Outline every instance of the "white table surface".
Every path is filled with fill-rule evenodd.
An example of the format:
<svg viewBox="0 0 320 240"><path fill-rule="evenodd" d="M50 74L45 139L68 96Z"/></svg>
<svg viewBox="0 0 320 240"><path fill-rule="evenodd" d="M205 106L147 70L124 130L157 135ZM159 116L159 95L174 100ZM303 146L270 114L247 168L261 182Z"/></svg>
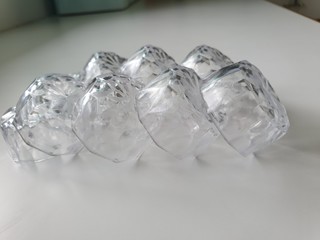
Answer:
<svg viewBox="0 0 320 240"><path fill-rule="evenodd" d="M88 154L69 160L54 159L34 166L17 166L11 162L4 141L0 139L0 240L93 240L107 239L118 240L199 239L234 240L320 240L320 24L266 2L236 2L194 1L144 10L140 2L126 11L82 16L49 19L0 34L0 113L15 104L19 96L35 77L48 72L74 72L81 68L93 52L99 50L111 50L127 57L141 46L148 43L160 46L179 61L196 45L204 43L219 49L235 61L246 59L257 65L269 79L287 109L291 124L288 134L275 144L247 159L242 158L222 141L215 144L197 161L177 161L155 148L150 148L137 163L114 164Z"/></svg>

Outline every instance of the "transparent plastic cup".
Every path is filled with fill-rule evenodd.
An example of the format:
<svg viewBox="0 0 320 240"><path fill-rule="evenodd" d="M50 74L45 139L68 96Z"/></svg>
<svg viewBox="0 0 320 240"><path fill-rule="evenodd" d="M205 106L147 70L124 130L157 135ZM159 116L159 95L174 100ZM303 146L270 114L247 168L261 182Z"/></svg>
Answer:
<svg viewBox="0 0 320 240"><path fill-rule="evenodd" d="M232 60L217 49L211 47L206 45L200 45L193 49L186 57L181 64L183 66L193 69L198 75L201 79L205 78L212 73L220 69L229 65L233 64Z"/></svg>
<svg viewBox="0 0 320 240"><path fill-rule="evenodd" d="M207 144L209 138L214 138L219 134L215 128L206 112L207 107L200 92L199 82L199 78L193 70L179 66L166 70L138 93L137 98L137 109L140 121L146 129L155 143L161 148L178 158L186 158L190 156L194 156L199 148Z"/></svg>
<svg viewBox="0 0 320 240"><path fill-rule="evenodd" d="M121 162L127 160L137 160L144 151L145 147L148 146L150 139L148 134L140 122L135 107L135 96L137 91L132 85L132 83L127 76L109 73L104 75L98 76L94 82L89 86L84 96L76 104L73 123L73 130L84 145L89 151L104 158L108 159L114 162Z"/></svg>
<svg viewBox="0 0 320 240"><path fill-rule="evenodd" d="M58 74L49 74L34 80L20 98L16 106L15 112L14 123L22 138L27 144L48 154L53 156L78 153L83 147L81 143L73 132L71 127L74 102L82 96L84 92L83 84L72 77L68 75Z"/></svg>
<svg viewBox="0 0 320 240"><path fill-rule="evenodd" d="M212 115L216 125L227 142L241 154L245 156L265 147L282 137L287 131L290 125L285 108L282 104L268 81L257 67L246 61L242 61L226 67L210 75L202 86L202 94L208 106L208 114Z"/></svg>
<svg viewBox="0 0 320 240"><path fill-rule="evenodd" d="M13 160L18 163L27 162L36 162L44 160L53 157L29 145L24 141L15 125L14 120L16 114L15 107L11 107L5 112L1 118L0 123L1 131L5 141L9 149L10 154Z"/></svg>
<svg viewBox="0 0 320 240"><path fill-rule="evenodd" d="M120 72L128 76L135 82L136 86L140 88L144 87L146 85L159 75L170 67L176 65L174 59L167 54L163 49L150 45L145 45L133 54L121 67Z"/></svg>
<svg viewBox="0 0 320 240"><path fill-rule="evenodd" d="M126 59L112 52L106 52L100 51L93 54L86 64L81 73L81 79L86 87L87 86L94 80L95 76L96 77L103 74L112 73L117 73L119 70L121 66L126 60Z"/></svg>

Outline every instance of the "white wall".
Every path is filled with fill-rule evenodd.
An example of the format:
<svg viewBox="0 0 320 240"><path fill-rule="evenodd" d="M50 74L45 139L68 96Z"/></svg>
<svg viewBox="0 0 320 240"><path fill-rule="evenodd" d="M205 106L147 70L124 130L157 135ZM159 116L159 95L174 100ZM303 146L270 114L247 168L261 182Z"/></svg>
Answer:
<svg viewBox="0 0 320 240"><path fill-rule="evenodd" d="M24 23L39 19L44 17L48 15L46 0L0 0L0 31L13 27L20 25Z"/></svg>

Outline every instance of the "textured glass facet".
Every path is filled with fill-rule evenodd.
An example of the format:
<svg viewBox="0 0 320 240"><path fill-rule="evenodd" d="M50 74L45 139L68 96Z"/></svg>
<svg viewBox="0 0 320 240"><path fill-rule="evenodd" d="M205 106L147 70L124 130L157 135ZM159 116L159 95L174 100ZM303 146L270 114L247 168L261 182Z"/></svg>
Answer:
<svg viewBox="0 0 320 240"><path fill-rule="evenodd" d="M15 108L10 108L1 118L0 126L1 128L2 134L9 148L10 153L12 158L15 162L36 161L40 161L52 157L47 154L37 149L32 147L25 143L18 131L14 123L15 113Z"/></svg>
<svg viewBox="0 0 320 240"><path fill-rule="evenodd" d="M93 153L116 162L118 162L132 159L136 160L142 154L150 139L146 131L141 124L139 120L134 106L136 91L127 77L114 74L108 74L100 76L91 84L86 93L77 103L76 112L73 127L74 131L89 151Z"/></svg>
<svg viewBox="0 0 320 240"><path fill-rule="evenodd" d="M204 78L208 76L209 74L229 65L233 64L233 63L230 59L217 49L210 47L206 45L200 45L191 51L187 56L182 63L182 66L189 67L187 68L191 68L201 77L199 78Z"/></svg>
<svg viewBox="0 0 320 240"><path fill-rule="evenodd" d="M207 107L201 95L199 84L199 78L193 70L186 68L177 66L166 71L160 75L144 88L140 92L137 97L137 109L140 120L156 144L163 149L177 157L182 158L194 155L198 147L204 145L208 135L217 135L217 132L210 122L210 119L206 112Z"/></svg>
<svg viewBox="0 0 320 240"><path fill-rule="evenodd" d="M173 58L168 55L165 51L160 48L150 45L146 45L140 49L123 64L121 68L121 73L129 76L136 82L138 86L144 86L147 84L165 70L172 66L176 64Z"/></svg>
<svg viewBox="0 0 320 240"><path fill-rule="evenodd" d="M87 86L92 82L94 78L100 75L108 73L117 73L120 67L126 59L121 57L118 55L112 52L104 52L100 51L92 55L92 56L87 63L84 68L83 77L84 85Z"/></svg>
<svg viewBox="0 0 320 240"><path fill-rule="evenodd" d="M215 122L225 139L238 151L243 155L247 155L260 149L268 145L278 139L286 133L289 126L289 123L286 111L270 84L258 69L247 61L242 61L224 68L209 76L206 82L202 87L202 92L205 100L208 106L208 112L214 116Z"/></svg>
<svg viewBox="0 0 320 240"><path fill-rule="evenodd" d="M68 75L56 74L51 74L35 79L32 83L20 98L17 104L16 109L15 124L25 142L29 145L34 147L50 155L74 154L80 151L82 147L81 143L73 132L71 126L73 108L75 101L81 97L84 93L83 84L72 77Z"/></svg>

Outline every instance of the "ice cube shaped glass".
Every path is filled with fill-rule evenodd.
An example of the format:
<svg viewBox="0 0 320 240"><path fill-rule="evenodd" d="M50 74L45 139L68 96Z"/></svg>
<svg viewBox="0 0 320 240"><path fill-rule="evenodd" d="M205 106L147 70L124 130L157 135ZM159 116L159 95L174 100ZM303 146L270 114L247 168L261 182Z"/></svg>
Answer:
<svg viewBox="0 0 320 240"><path fill-rule="evenodd" d="M71 127L72 115L74 104L84 93L83 84L72 77L68 75L58 74L51 74L35 79L20 98L16 106L16 114L14 119L14 123L20 134L27 144L50 155L54 155L75 154L81 150L83 146L76 136L73 132Z"/></svg>
<svg viewBox="0 0 320 240"><path fill-rule="evenodd" d="M185 158L196 154L198 149L207 144L208 138L218 135L218 131L215 128L206 112L207 107L200 92L199 82L199 78L193 70L184 67L176 66L165 71L139 92L137 96L137 109L140 121L146 129L155 143L161 148L178 158Z"/></svg>
<svg viewBox="0 0 320 240"><path fill-rule="evenodd" d="M144 46L136 52L122 65L121 69L121 73L127 75L133 79L137 86L143 87L165 70L172 66L176 65L174 59L168 55L165 51L160 48L150 45Z"/></svg>
<svg viewBox="0 0 320 240"><path fill-rule="evenodd" d="M284 135L287 131L289 126L289 122L285 108L281 103L278 97L270 84L257 67L246 61L242 61L226 67L209 76L202 87L202 93L208 106L208 113L212 115L216 124L226 141L241 154L246 156L272 143Z"/></svg>
<svg viewBox="0 0 320 240"><path fill-rule="evenodd" d="M32 161L37 162L51 157L51 156L29 145L24 141L16 127L14 123L14 119L16 114L15 111L15 107L11 107L5 112L1 118L0 125L3 137L8 146L9 150L11 156L14 161L19 163Z"/></svg>
<svg viewBox="0 0 320 240"><path fill-rule="evenodd" d="M209 46L205 45L201 45L193 49L182 62L182 66L184 66L192 69L198 74L200 78L206 78L209 74L229 65L233 64L232 60L228 57L218 50Z"/></svg>
<svg viewBox="0 0 320 240"><path fill-rule="evenodd" d="M100 51L93 54L85 66L82 73L82 82L83 80L85 86L88 86L94 79L96 77L103 74L112 73L117 73L119 70L121 66L126 59L121 57L118 55L112 52L106 52Z"/></svg>
<svg viewBox="0 0 320 240"><path fill-rule="evenodd" d="M73 130L84 145L89 151L104 158L117 162L121 162L127 160L137 160L143 152L145 148L150 142L150 137L140 122L134 106L135 102L135 96L137 91L132 85L128 77L112 73L98 76L94 82L90 85L85 94L78 102L75 109L76 113L74 115Z"/></svg>

